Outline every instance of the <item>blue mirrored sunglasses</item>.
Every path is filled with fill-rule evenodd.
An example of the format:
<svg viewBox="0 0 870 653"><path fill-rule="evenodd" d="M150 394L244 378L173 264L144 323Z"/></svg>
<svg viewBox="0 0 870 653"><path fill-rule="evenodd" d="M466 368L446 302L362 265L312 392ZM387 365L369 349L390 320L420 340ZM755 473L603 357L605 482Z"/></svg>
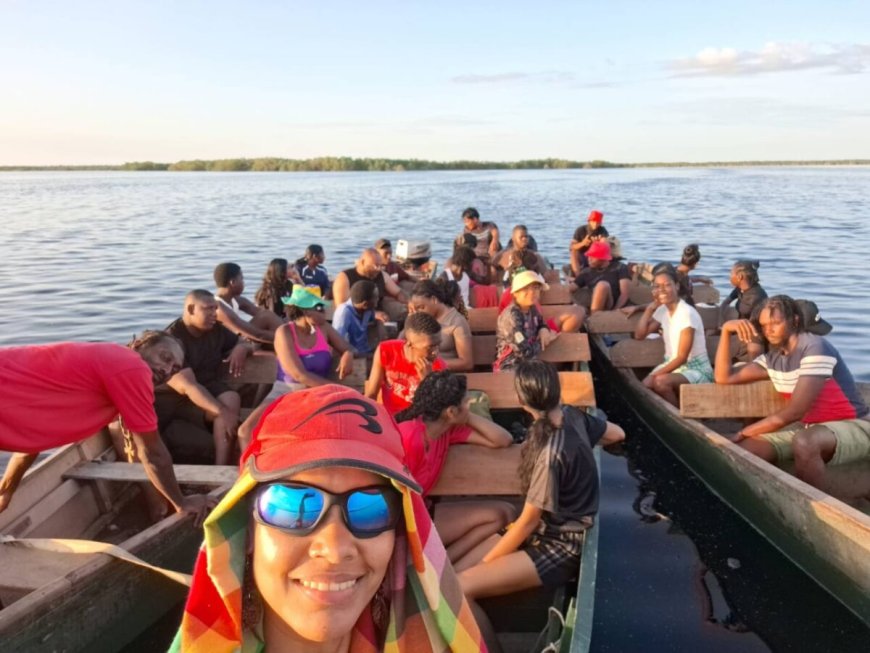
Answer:
<svg viewBox="0 0 870 653"><path fill-rule="evenodd" d="M254 517L260 523L297 536L303 536L312 533L333 505L339 505L344 523L350 532L357 538L371 538L394 528L401 513L401 494L391 486L379 485L357 488L343 494L333 494L315 486L295 483L273 483L263 487L256 495Z"/></svg>

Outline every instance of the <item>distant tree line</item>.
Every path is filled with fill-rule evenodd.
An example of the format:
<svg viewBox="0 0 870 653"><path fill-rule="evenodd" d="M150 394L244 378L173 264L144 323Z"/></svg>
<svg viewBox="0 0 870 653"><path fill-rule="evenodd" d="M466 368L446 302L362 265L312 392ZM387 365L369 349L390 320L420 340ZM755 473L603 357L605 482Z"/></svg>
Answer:
<svg viewBox="0 0 870 653"><path fill-rule="evenodd" d="M148 161L128 162L121 165L53 166L0 166L0 171L203 171L230 172L264 171L279 172L333 172L356 171L389 172L417 171L543 169L591 169L614 168L782 166L869 165L870 159L829 160L821 161L761 161L693 162L617 163L602 160L580 161L552 158L502 162L462 160L445 162L416 159L359 158L347 157L321 157L306 159L267 158L243 158L208 160L185 160L172 163L163 163Z"/></svg>

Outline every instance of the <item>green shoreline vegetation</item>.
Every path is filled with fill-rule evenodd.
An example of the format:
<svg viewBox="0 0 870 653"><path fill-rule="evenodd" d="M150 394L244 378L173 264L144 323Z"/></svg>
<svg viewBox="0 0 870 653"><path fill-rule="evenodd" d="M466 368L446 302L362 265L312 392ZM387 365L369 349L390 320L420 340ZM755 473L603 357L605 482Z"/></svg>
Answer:
<svg viewBox="0 0 870 653"><path fill-rule="evenodd" d="M185 160L172 163L161 163L148 161L130 162L118 165L0 166L0 172L43 171L177 171L252 172L348 172L353 171L378 172L433 171L564 169L643 168L676 167L749 167L772 166L847 166L870 165L870 159L820 160L808 161L740 161L688 162L617 163L602 160L578 161L551 158L523 160L511 162L473 161L464 160L444 162L414 159L357 158L345 157L319 157L306 159L264 158L243 158L208 160Z"/></svg>

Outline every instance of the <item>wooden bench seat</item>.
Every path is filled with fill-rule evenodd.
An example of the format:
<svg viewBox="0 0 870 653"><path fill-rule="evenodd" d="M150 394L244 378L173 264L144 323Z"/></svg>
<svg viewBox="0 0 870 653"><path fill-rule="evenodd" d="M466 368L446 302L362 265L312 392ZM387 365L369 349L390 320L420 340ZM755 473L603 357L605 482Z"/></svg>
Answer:
<svg viewBox="0 0 870 653"><path fill-rule="evenodd" d="M619 368L642 368L655 367L664 361L664 342L662 338L636 340L632 338L619 341L610 348L610 363ZM712 365L719 342L719 336L706 336L707 351Z"/></svg>
<svg viewBox="0 0 870 653"><path fill-rule="evenodd" d="M497 373L467 373L468 389L473 390L479 390L484 392L489 396L491 408L496 409L517 409L521 408L514 385L514 374L508 371ZM568 371L559 373L561 388L561 399L563 403L580 406L595 406L594 388L591 373L587 372Z"/></svg>
<svg viewBox="0 0 870 653"><path fill-rule="evenodd" d="M549 284L549 289L541 292L540 301L542 305L551 305L570 304L573 302L571 288L566 284L554 284Z"/></svg>
<svg viewBox="0 0 870 653"><path fill-rule="evenodd" d="M591 314L586 321L587 328L591 333L610 334L633 333L643 313L637 312L629 317L619 310L611 311L601 311ZM705 331L719 331L719 308L715 306L695 306L701 317Z"/></svg>
<svg viewBox="0 0 870 653"><path fill-rule="evenodd" d="M748 384L732 385L708 384L685 384L680 387L680 414L685 417L698 419L717 418L763 418L776 412L785 406L786 401L774 388L770 381L760 381Z"/></svg>
<svg viewBox="0 0 870 653"><path fill-rule="evenodd" d="M553 363L588 362L591 357L587 334L577 333L563 333L542 352L541 359ZM496 356L496 336L491 334L482 335L478 334L472 336L473 358L475 366L492 366Z"/></svg>
<svg viewBox="0 0 870 653"><path fill-rule="evenodd" d="M497 307L487 307L485 308L473 308L468 310L469 316L469 322L472 333L494 333L496 329L499 312ZM565 306L564 304L552 305L541 305L542 314L545 319L556 319L563 313Z"/></svg>

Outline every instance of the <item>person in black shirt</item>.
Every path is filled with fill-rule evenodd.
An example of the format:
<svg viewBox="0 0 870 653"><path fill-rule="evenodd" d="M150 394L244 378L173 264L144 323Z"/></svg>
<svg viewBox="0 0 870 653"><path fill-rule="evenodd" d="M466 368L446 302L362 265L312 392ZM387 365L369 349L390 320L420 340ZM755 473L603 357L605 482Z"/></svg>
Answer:
<svg viewBox="0 0 870 653"><path fill-rule="evenodd" d="M590 288L591 296L589 307L590 313L605 310L620 309L627 304L629 297L629 289L631 278L630 272L625 264L612 259L610 247L606 241L595 241L587 251L587 256L589 265L578 274L574 282L577 288Z"/></svg>
<svg viewBox="0 0 870 653"><path fill-rule="evenodd" d="M758 275L759 261L741 260L735 263L731 271L730 282L734 288L727 298L722 302L721 307L723 311L733 302L737 300L736 308L738 319L750 319L754 308L769 296L760 284Z"/></svg>
<svg viewBox="0 0 870 653"><path fill-rule="evenodd" d="M569 250L571 258L571 272L576 276L581 270L587 266L587 262L586 253L593 242L605 239L609 236L608 231L602 226L603 218L603 213L594 209L589 214L586 225L582 225L575 230Z"/></svg>

